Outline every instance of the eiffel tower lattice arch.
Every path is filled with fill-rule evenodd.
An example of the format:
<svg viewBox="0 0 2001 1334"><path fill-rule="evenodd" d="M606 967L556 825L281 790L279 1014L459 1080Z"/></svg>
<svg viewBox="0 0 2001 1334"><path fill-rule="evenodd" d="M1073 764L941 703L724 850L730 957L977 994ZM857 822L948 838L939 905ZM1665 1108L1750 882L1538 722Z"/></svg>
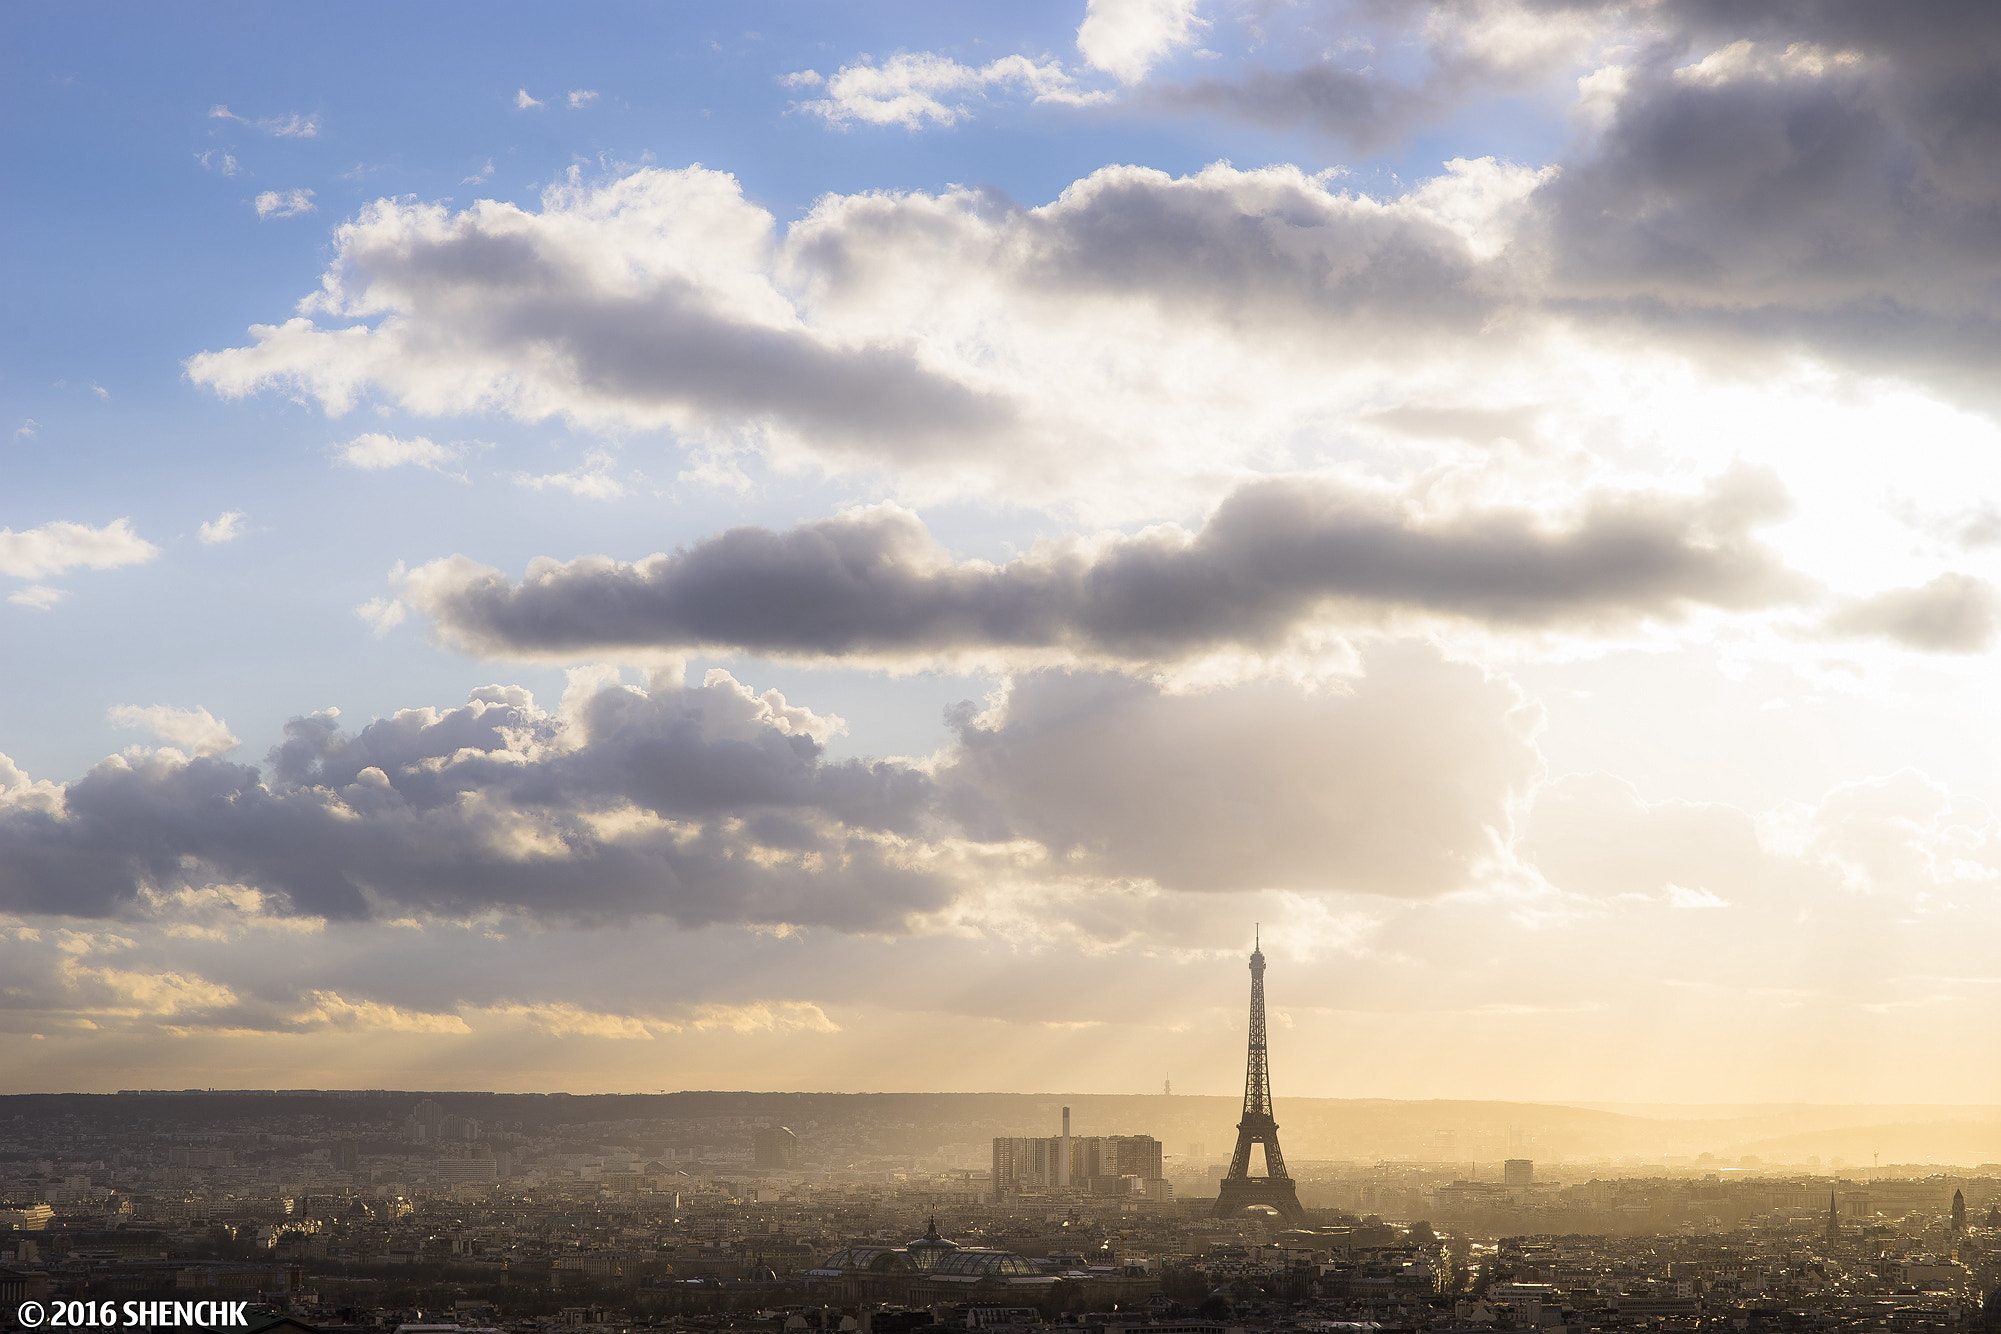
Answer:
<svg viewBox="0 0 2001 1334"><path fill-rule="evenodd" d="M1229 1217L1256 1206L1270 1207L1295 1226L1306 1221L1306 1214L1297 1197L1296 1185L1287 1173L1277 1134L1269 1077L1264 992L1265 959L1257 944L1248 966L1252 975L1247 1073L1244 1104L1229 1174L1220 1182L1219 1196L1212 1212L1215 1217ZM1263 1146L1266 1172L1262 1177L1249 1175L1252 1145Z"/></svg>

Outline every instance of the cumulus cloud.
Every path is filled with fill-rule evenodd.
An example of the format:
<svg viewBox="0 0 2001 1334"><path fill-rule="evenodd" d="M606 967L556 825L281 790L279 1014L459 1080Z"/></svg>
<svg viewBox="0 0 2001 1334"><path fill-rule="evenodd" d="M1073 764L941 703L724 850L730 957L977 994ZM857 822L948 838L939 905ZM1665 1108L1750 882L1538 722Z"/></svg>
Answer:
<svg viewBox="0 0 2001 1334"><path fill-rule="evenodd" d="M525 88L517 91L514 101L517 109L525 110L542 108L546 103L531 96Z"/></svg>
<svg viewBox="0 0 2001 1334"><path fill-rule="evenodd" d="M1180 695L1121 675L1046 673L1017 678L995 717L958 716L960 749L939 776L967 827L992 840L1026 836L1046 848L1056 873L1144 880L1175 890L1343 890L1399 897L1448 892L1474 882L1477 869L1497 861L1512 837L1509 807L1541 773L1531 738L1535 720L1508 686L1422 651L1379 652L1352 690L1309 691L1270 682Z"/></svg>
<svg viewBox="0 0 2001 1334"><path fill-rule="evenodd" d="M217 757L235 738L200 710L120 709L115 720L151 726L188 749L126 750L66 786L32 782L13 768L0 797L0 911L148 921L220 893L253 897L259 915L334 922L409 918L450 922L492 912L576 924L649 919L900 934L996 884L1149 884L1161 892L1280 889L1424 897L1461 887L1507 842L1508 809L1536 772L1531 716L1510 688L1419 648L1375 653L1356 682L1317 690L1280 682L1179 692L1121 677L1056 671L1017 678L999 706L955 714L956 742L930 763L827 759L823 747L845 724L712 669L699 686L634 689L590 673L577 677L560 713L544 712L518 687L484 687L458 710L408 710L348 733L330 712L294 720L263 771ZM1253 775L1284 775L1249 804Z"/></svg>
<svg viewBox="0 0 2001 1334"><path fill-rule="evenodd" d="M1107 71L1128 85L1143 79L1157 62L1175 50L1193 44L1205 22L1199 16L1200 0L1088 0L1085 17L1076 34L1077 49L1093 67Z"/></svg>
<svg viewBox="0 0 2001 1334"><path fill-rule="evenodd" d="M567 92L567 104L572 109L580 109L599 99L599 94L596 90L580 89Z"/></svg>
<svg viewBox="0 0 2001 1334"><path fill-rule="evenodd" d="M185 708L163 705L145 707L122 705L111 708L107 714L108 721L118 728L150 730L164 742L197 756L221 755L236 748L241 743L223 721L214 717L203 707Z"/></svg>
<svg viewBox="0 0 2001 1334"><path fill-rule="evenodd" d="M265 191L255 197L253 205L260 219L297 217L317 210L312 201L315 192L309 189L295 189L288 191Z"/></svg>
<svg viewBox="0 0 2001 1334"><path fill-rule="evenodd" d="M1312 45L1317 59L1291 66L1254 60L1238 71L1159 90L1169 105L1220 112L1268 126L1311 129L1373 152L1432 125L1476 98L1552 89L1602 47L1623 38L1634 40L1628 6L1486 0L1447 4L1424 0L1392 0L1349 16L1343 40L1330 50L1325 38L1292 33L1278 48ZM1416 61L1384 58L1391 51L1416 53Z"/></svg>
<svg viewBox="0 0 2001 1334"><path fill-rule="evenodd" d="M23 579L38 579L76 569L101 570L148 562L159 554L159 548L137 536L129 519L122 518L100 527L60 520L18 532L0 527L0 574Z"/></svg>
<svg viewBox="0 0 2001 1334"><path fill-rule="evenodd" d="M1356 13L1347 50L1289 28L1269 49L1312 42L1317 59L1296 65L1249 59L1240 68L1158 92L1169 103L1287 128L1309 127L1371 152L1461 113L1477 99L1570 91L1576 133L1534 195L1536 223L1522 230L1516 254L1529 281L1514 301L1648 334L1709 355L1740 359L1747 348L1781 357L1803 347L1850 366L1914 376L1992 404L1987 368L2001 342L1991 299L2001 261L1992 221L2001 114L1991 102L1996 17L1978 5L1928 5L1922 23L1877 7L1809 0L1770 5L1573 3L1568 0L1395 0Z"/></svg>
<svg viewBox="0 0 2001 1334"><path fill-rule="evenodd" d="M789 463L896 468L905 498L947 471L963 492L1126 494L1131 486L1090 485L1134 458L1164 478L1327 442L1355 419L1440 389L1425 371L1450 363L1465 381L1505 380L1511 393L1559 360L1699 354L1741 370L1745 352L1790 359L1799 351L1982 395L2001 335L1990 306L2001 246L1990 223L1994 118L1982 99L1985 16L1940 14L1927 31L1966 33L1965 41L1922 40L1845 5L1590 5L1484 0L1480 3L1371 5L1368 22L1415 44L1410 62L1359 49L1292 70L1251 65L1179 95L1293 126L1305 118L1382 136L1479 95L1533 88L1575 91L1576 133L1545 170L1473 161L1383 198L1297 171L1213 169L1182 178L1108 167L1031 209L977 190L831 195L783 233L724 176L644 172L591 189L559 187L537 213L496 204L465 212L386 200L337 235L338 260L307 314L189 363L194 378L228 395L284 387L340 412L370 393L422 414L499 410L614 426L667 426L712 449L762 449ZM1047 64L966 67L941 56L908 55L790 80L852 123L939 124L973 103L989 72L1048 70ZM1195 11L1132 2L1093 8L1086 25L1138 13L1147 32Z"/></svg>
<svg viewBox="0 0 2001 1334"><path fill-rule="evenodd" d="M232 397L274 385L295 386L341 414L367 389L381 388L424 415L500 408L531 419L559 413L590 421L699 428L711 421L772 420L846 446L908 451L916 442L979 437L1007 420L1007 407L980 389L934 372L895 339L827 339L803 324L770 275L773 219L744 200L734 178L700 169L666 173L649 169L596 189L573 184L551 190L539 215L488 200L456 215L439 206L379 201L335 233L339 259L315 308L346 319L380 318L323 329L306 316L255 330L256 346L197 356L187 364L192 378Z"/></svg>
<svg viewBox="0 0 2001 1334"><path fill-rule="evenodd" d="M1159 661L1222 648L1271 649L1330 611L1371 622L1396 612L1445 615L1497 626L1625 627L1649 618L1677 618L1694 606L1748 608L1799 597L1806 585L1751 535L1754 526L1783 515L1784 497L1769 478L1735 473L1698 495L1600 493L1563 517L1496 505L1430 512L1409 495L1316 478L1272 479L1238 488L1196 533L1165 524L1134 535L1045 541L1011 562L954 561L911 512L886 504L781 532L745 527L632 564L598 558L538 563L520 583L459 556L409 571L403 597L431 618L439 638L472 652L505 655L587 654L622 648L717 648L806 657L914 657L1016 650L1054 650L1085 659Z"/></svg>
<svg viewBox="0 0 2001 1334"><path fill-rule="evenodd" d="M1848 600L1828 617L1826 629L1836 636L1880 638L1921 652L1978 653L1990 647L2001 624L2001 595L1985 580L1958 573L1946 573L1921 586L1888 590L1871 596Z"/></svg>
<svg viewBox="0 0 2001 1334"><path fill-rule="evenodd" d="M233 177L239 172L240 166L237 159L229 153L212 149L197 155L197 160L203 168L226 177Z"/></svg>
<svg viewBox="0 0 2001 1334"><path fill-rule="evenodd" d="M823 86L827 96L799 103L800 109L842 127L857 123L919 129L926 121L950 127L970 113L964 98L984 95L990 90L1007 90L1032 96L1033 102L1088 106L1110 100L1108 92L1082 90L1055 60L1038 63L1022 55L1002 57L980 67L962 65L949 57L927 53L897 53L879 64L867 61L845 66L824 80L807 70L787 79L791 87Z"/></svg>
<svg viewBox="0 0 2001 1334"><path fill-rule="evenodd" d="M344 465L366 471L378 471L405 466L413 466L441 472L460 461L464 450L457 444L441 445L424 436L405 439L383 433L370 432L360 435L337 448L334 458Z"/></svg>
<svg viewBox="0 0 2001 1334"><path fill-rule="evenodd" d="M899 766L823 760L812 716L714 675L698 689L643 692L613 687L588 692L567 717L545 714L519 689L490 687L461 709L406 711L347 735L328 714L295 720L271 758L272 780L251 767L169 749L112 756L60 791L17 785L0 815L0 901L7 909L88 917L137 913L150 896L214 884L252 885L287 913L332 919L517 910L564 921L659 915L684 923L749 920L881 929L949 897L938 875L906 857L901 844L924 825L927 784L920 773ZM197 730L203 718L142 711L150 721Z"/></svg>
<svg viewBox="0 0 2001 1334"><path fill-rule="evenodd" d="M228 987L199 976L178 972L146 972L110 967L92 967L70 961L64 971L74 995L72 1003L93 1013L115 1016L181 1017L193 1012L210 1011L237 1003L237 995Z"/></svg>
<svg viewBox="0 0 2001 1334"><path fill-rule="evenodd" d="M1391 201L1364 198L1288 167L1244 173L1221 165L1184 179L1138 168L1105 168L1040 209L1001 208L981 194L830 196L784 234L720 172L643 170L593 188L571 183L548 193L538 214L486 200L458 214L439 206L380 200L336 232L337 259L303 316L253 330L254 344L192 357L189 376L229 397L281 387L341 414L372 393L424 416L492 410L606 427L669 427L710 448L759 448L782 463L897 468L900 485L1137 495L1127 465L1144 457L1148 477L1204 470L1382 393L1382 379L1448 348L1471 368L1491 358L1531 358L1535 332L1508 326L1506 246L1539 174L1490 162L1454 162L1446 174ZM1123 477L1124 486L1081 486L1093 470Z"/></svg>
<svg viewBox="0 0 2001 1334"><path fill-rule="evenodd" d="M1587 303L1592 312L1737 346L1803 345L1853 365L1908 374L1985 394L1985 368L2001 341L1990 295L2001 269L2001 247L1987 223L1998 203L1990 183L2001 118L1982 92L1994 74L1982 41L1992 42L1992 16L1963 9L1939 30L1961 32L1962 40L1943 44L1911 38L1897 26L1840 5L1774 6L1727 16L1712 6L1685 6L1683 33L1621 71L1598 133L1544 192L1552 296Z"/></svg>
<svg viewBox="0 0 2001 1334"><path fill-rule="evenodd" d="M243 534L246 513L237 509L224 512L212 521L204 521L198 528L198 540L205 545L214 545L230 542Z"/></svg>

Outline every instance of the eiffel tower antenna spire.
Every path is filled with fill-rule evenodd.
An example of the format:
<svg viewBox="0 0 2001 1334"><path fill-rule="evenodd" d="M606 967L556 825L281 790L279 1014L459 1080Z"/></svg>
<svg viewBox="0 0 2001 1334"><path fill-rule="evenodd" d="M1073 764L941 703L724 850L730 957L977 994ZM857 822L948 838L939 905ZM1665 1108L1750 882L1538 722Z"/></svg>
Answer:
<svg viewBox="0 0 2001 1334"><path fill-rule="evenodd" d="M1304 1222L1305 1212L1297 1198L1296 1186L1286 1171L1278 1139L1270 1085L1264 986L1266 963L1261 951L1261 924L1254 928L1254 951L1249 964L1252 979L1245 1097L1236 1146L1228 1174L1220 1185L1214 1216L1227 1217L1253 1206L1266 1206L1278 1212L1290 1223ZM1266 1174L1255 1178L1248 1172L1253 1145L1263 1145Z"/></svg>

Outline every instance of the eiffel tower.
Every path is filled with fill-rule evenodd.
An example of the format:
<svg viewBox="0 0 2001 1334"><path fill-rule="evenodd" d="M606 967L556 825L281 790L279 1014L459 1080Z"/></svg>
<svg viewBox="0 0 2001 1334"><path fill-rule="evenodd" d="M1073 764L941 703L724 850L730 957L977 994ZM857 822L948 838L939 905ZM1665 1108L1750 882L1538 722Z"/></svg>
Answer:
<svg viewBox="0 0 2001 1334"><path fill-rule="evenodd" d="M1260 948L1256 943L1249 965L1252 976L1247 1077L1244 1104L1231 1166L1222 1183L1212 1216L1230 1217L1252 1206L1266 1206L1278 1212L1289 1224L1297 1225L1306 1221L1305 1211L1298 1201L1295 1183L1287 1174L1277 1136L1269 1079L1263 978L1266 964ZM1249 1168L1252 1145L1263 1145L1266 1175L1250 1176Z"/></svg>

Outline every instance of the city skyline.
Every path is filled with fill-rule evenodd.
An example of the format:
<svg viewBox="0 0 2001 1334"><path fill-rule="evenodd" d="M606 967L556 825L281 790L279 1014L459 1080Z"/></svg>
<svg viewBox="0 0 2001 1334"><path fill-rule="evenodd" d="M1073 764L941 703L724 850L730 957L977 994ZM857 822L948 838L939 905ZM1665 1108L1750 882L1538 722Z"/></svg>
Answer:
<svg viewBox="0 0 2001 1334"><path fill-rule="evenodd" d="M1242 959L1269 939L1276 1096L1613 1104L2000 1104L2001 839L1995 649L2001 626L2001 438L1992 376L2001 276L2001 12L1980 5L1680 0L1046 0L1006 5L406 7L12 6L0 18L9 179L0 431L0 1092L201 1087L646 1091L687 1088L1231 1094L1243 1066Z"/></svg>

